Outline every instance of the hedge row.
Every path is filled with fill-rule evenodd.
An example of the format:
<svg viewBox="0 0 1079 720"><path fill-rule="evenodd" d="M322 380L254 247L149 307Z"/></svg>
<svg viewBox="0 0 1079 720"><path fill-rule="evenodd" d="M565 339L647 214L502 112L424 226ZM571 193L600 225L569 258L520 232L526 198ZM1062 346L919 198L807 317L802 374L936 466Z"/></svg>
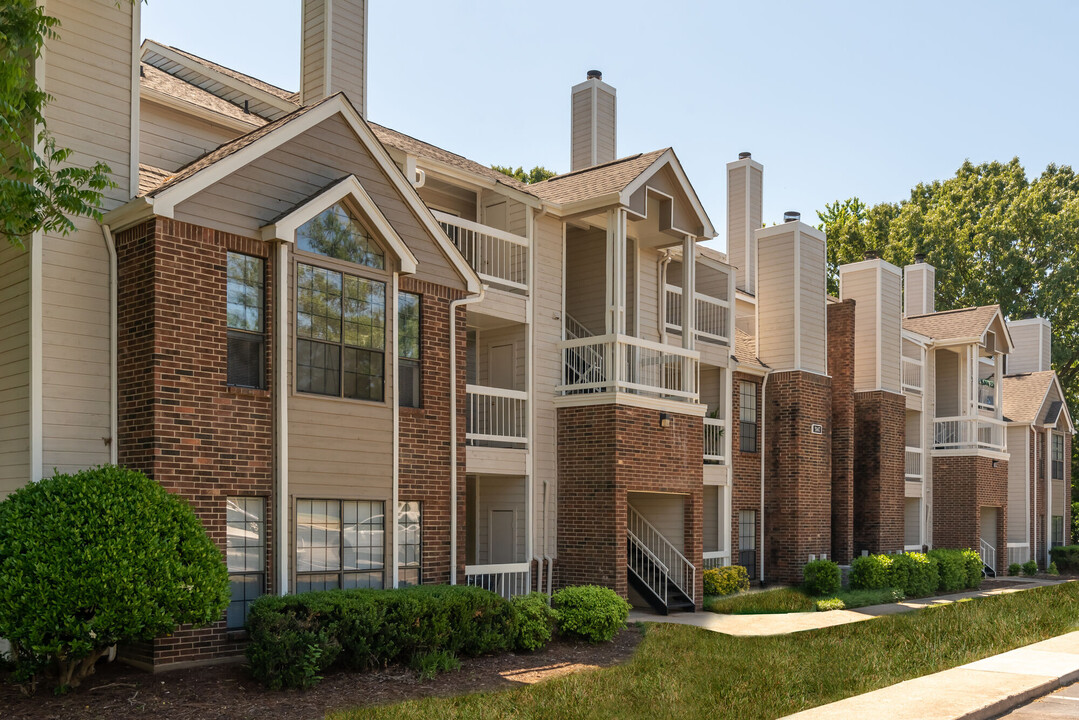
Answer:
<svg viewBox="0 0 1079 720"><path fill-rule="evenodd" d="M747 568L737 565L706 569L703 573L703 589L705 595L715 595L724 596L733 594L741 591L748 590L750 584Z"/></svg>
<svg viewBox="0 0 1079 720"><path fill-rule="evenodd" d="M252 676L273 690L288 687L308 688L318 683L324 673L337 668L361 671L401 662L424 672L454 657L539 649L550 640L553 628L595 642L610 640L627 619L629 605L610 589L587 586L563 589L554 595L555 610L548 606L546 596L535 593L509 601L492 592L468 586L425 586L393 590L341 590L319 591L287 596L263 596L252 604L247 623L250 639L247 655Z"/></svg>
<svg viewBox="0 0 1079 720"><path fill-rule="evenodd" d="M865 589L898 588L908 597L920 597L929 595L936 591L952 591L977 588L981 585L983 565L980 556L972 550L939 550L931 550L928 554L913 552L891 555L873 555L858 557L851 563L850 580L850 589Z"/></svg>
<svg viewBox="0 0 1079 720"><path fill-rule="evenodd" d="M1056 564L1058 571L1072 573L1079 572L1079 545L1069 545L1065 546L1052 547L1050 551L1052 562Z"/></svg>

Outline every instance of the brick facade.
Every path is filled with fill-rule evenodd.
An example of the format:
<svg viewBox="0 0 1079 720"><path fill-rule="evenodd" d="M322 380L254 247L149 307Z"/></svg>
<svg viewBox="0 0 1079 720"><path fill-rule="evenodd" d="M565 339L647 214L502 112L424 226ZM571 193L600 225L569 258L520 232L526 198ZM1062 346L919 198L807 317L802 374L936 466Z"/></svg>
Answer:
<svg viewBox="0 0 1079 720"><path fill-rule="evenodd" d="M555 570L555 587L582 584L596 584L610 587L627 598L626 552L627 493L631 492L660 492L684 495L684 554L697 568L703 567L703 422L701 418L669 412L672 426L663 429L659 422L660 411L614 404L558 408L558 506L559 510L558 561ZM703 596L703 577L697 572L695 596L699 609Z"/></svg>
<svg viewBox="0 0 1079 720"><path fill-rule="evenodd" d="M764 411L760 402L761 377L736 372L732 374L733 384L730 428L732 444L731 475L732 515L730 519L731 527L731 564L742 564L739 557L740 511L754 511L756 520L753 533L756 539L755 544L758 554L762 545L760 521L761 505L761 454L759 450L760 426ZM756 388L757 406L758 452L741 452L741 429L739 419L739 382L751 382ZM761 560L759 554L748 570L751 578L758 578Z"/></svg>
<svg viewBox="0 0 1079 720"><path fill-rule="evenodd" d="M905 456L905 398L901 395L885 391L871 391L854 393L855 424L854 429L854 554L902 552L904 546Z"/></svg>
<svg viewBox="0 0 1079 720"><path fill-rule="evenodd" d="M831 499L832 479L831 456L831 380L827 377L799 371L773 373L768 380L765 408L767 415L764 443L766 448L765 517L765 539L763 551L766 559L765 580L772 582L799 583L802 579L802 568L811 556L831 551Z"/></svg>
<svg viewBox="0 0 1079 720"><path fill-rule="evenodd" d="M1008 469L1008 461L973 455L969 456L934 456L933 461L934 493L933 526L934 548L979 548L981 536L981 516L983 507L997 507L996 547L997 551L997 571L1000 575L1006 570Z"/></svg>
<svg viewBox="0 0 1079 720"><path fill-rule="evenodd" d="M119 464L145 472L168 490L184 497L194 508L211 538L225 551L227 496L266 497L266 592L272 587L273 509L273 421L271 389L244 389L227 386L226 252L232 250L266 259L265 295L272 298L274 270L269 246L259 241L158 217L117 235L118 287L118 328ZM227 632L224 620L202 629L181 628L175 635L125 650L126 657L138 664L159 666L180 663L221 661L243 653L240 639ZM272 380L272 303L266 303L266 380Z"/></svg>
<svg viewBox="0 0 1079 720"><path fill-rule="evenodd" d="M831 558L842 565L852 561L854 549L854 489L855 415L853 386L854 372L854 344L855 300L850 299L829 304L827 308L827 334L828 370L832 380L832 469Z"/></svg>

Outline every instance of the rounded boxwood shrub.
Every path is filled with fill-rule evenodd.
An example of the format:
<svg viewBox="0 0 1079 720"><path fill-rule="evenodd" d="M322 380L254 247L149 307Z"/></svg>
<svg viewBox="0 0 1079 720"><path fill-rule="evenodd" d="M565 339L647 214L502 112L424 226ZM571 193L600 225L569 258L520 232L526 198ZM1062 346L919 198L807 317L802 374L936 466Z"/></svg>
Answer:
<svg viewBox="0 0 1079 720"><path fill-rule="evenodd" d="M939 577L937 565L925 554L917 552L908 552L892 556L890 570L892 587L899 589L908 597L923 597L933 594L939 584Z"/></svg>
<svg viewBox="0 0 1079 720"><path fill-rule="evenodd" d="M1018 563L1009 564L1007 572L1009 576L1019 576L1022 571L1022 565Z"/></svg>
<svg viewBox="0 0 1079 720"><path fill-rule="evenodd" d="M612 640L616 633L625 626L630 606L626 601L609 588L588 585L563 588L555 593L553 598L559 633L577 636L594 643L603 642Z"/></svg>
<svg viewBox="0 0 1079 720"><path fill-rule="evenodd" d="M1037 561L1031 560L1022 565L1022 570L1024 575L1029 576L1035 576L1038 572L1038 566Z"/></svg>
<svg viewBox="0 0 1079 720"><path fill-rule="evenodd" d="M969 589L978 589L982 583L984 565L979 553L971 549L965 549L960 552L963 559L966 572L966 582L965 587Z"/></svg>
<svg viewBox="0 0 1079 720"><path fill-rule="evenodd" d="M855 558L851 563L850 584L850 589L878 589L891 587L891 571L892 557L885 555L868 555Z"/></svg>
<svg viewBox="0 0 1079 720"><path fill-rule="evenodd" d="M517 615L517 632L515 640L515 647L519 650L532 651L542 648L550 641L555 620L555 613L551 608L546 594L539 592L533 592L527 595L515 597L511 601Z"/></svg>
<svg viewBox="0 0 1079 720"><path fill-rule="evenodd" d="M747 570L744 566L734 565L717 568L706 569L703 573L704 594L725 596L749 589L750 584Z"/></svg>
<svg viewBox="0 0 1079 720"><path fill-rule="evenodd" d="M941 591L950 592L961 590L967 586L967 561L962 551L945 549L933 549L928 554L929 559L937 564L938 580L937 589Z"/></svg>
<svg viewBox="0 0 1079 720"><path fill-rule="evenodd" d="M42 669L49 665L58 668L60 688L76 685L93 670L94 664L113 644L147 640L173 632L182 624L206 625L221 618L230 596L227 571L220 551L209 539L190 506L138 471L103 465L73 474L60 474L23 487L0 503L0 636L9 640L17 666L12 679L32 689Z"/></svg>
<svg viewBox="0 0 1079 720"><path fill-rule="evenodd" d="M807 592L817 596L837 593L841 586L841 574L838 564L829 560L823 559L813 561L806 564L803 570L804 585Z"/></svg>

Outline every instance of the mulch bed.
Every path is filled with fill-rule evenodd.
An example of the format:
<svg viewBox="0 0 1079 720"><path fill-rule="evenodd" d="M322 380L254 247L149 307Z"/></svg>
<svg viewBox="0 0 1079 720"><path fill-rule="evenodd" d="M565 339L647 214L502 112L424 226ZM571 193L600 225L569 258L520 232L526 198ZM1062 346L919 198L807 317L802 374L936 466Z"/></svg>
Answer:
<svg viewBox="0 0 1079 720"><path fill-rule="evenodd" d="M460 669L423 681L407 668L395 667L371 673L338 673L327 675L319 685L308 691L268 691L249 677L240 663L164 672L154 675L117 662L99 664L96 673L85 680L80 688L60 697L53 694L51 687L40 687L34 697L24 697L17 688L0 679L0 719L65 720L88 718L176 720L206 720L246 718L261 720L320 720L328 711L433 696L446 696L505 689L595 667L613 666L629 660L642 638L640 630L631 626L610 642L597 645L556 640L537 653L499 655L462 660Z"/></svg>

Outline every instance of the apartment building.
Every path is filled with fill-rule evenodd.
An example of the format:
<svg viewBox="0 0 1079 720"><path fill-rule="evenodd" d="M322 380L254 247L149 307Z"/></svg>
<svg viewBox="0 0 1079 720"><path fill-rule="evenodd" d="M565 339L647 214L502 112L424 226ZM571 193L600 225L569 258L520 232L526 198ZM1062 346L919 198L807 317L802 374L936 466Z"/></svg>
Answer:
<svg viewBox="0 0 1079 720"><path fill-rule="evenodd" d="M38 78L57 100L48 107L50 127L81 163L103 158L117 171L102 224L82 220L71 237L31 237L27 251L0 249L5 324L0 350L0 495L51 472L113 461L139 469L190 501L228 558L234 600L222 622L124 651L129 661L155 668L238 657L247 603L264 592L466 582L509 595L582 583L600 583L663 611L700 608L704 568L742 563L758 581L797 581L808 559L937 546L979 546L990 568L1028 551L1041 558L1067 524L1071 420L1048 362L1049 327L1042 320L1006 322L996 307L934 313L932 268L920 262L901 270L874 258L841 268L841 298L826 296L825 236L794 213L765 227L762 165L747 152L728 164L726 255L700 243L719 236L672 148L618 156L616 90L595 70L570 89L570 172L531 186L366 118L366 14L363 0L304 0L301 88L294 93L139 35L138 5L48 0L46 10L64 23L38 67Z"/></svg>

